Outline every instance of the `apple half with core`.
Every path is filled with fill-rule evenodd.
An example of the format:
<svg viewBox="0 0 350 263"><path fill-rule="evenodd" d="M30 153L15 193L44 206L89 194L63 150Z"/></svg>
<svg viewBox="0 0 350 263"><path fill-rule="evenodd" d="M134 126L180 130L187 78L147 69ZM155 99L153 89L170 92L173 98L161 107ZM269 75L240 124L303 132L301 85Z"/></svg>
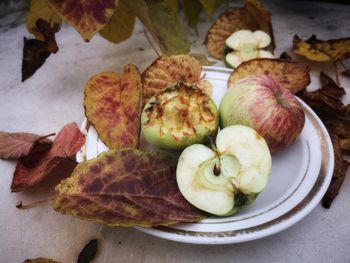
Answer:
<svg viewBox="0 0 350 263"><path fill-rule="evenodd" d="M198 208L211 214L222 216L228 216L234 214L243 206L252 203L260 192L265 188L268 180L271 168L271 155L265 140L254 130L246 126L240 125L234 125L225 128L218 133L216 140L216 145L211 149L204 145L200 144L195 144L188 147L181 154L178 162L176 174L178 187L185 199Z"/></svg>
<svg viewBox="0 0 350 263"><path fill-rule="evenodd" d="M255 75L240 80L230 87L224 96L220 104L219 110L220 116L220 124L224 127L237 124L246 125L256 130L266 140L272 154L275 154L294 142L301 132L304 126L305 118L305 114L301 105L292 93L268 75Z"/></svg>
<svg viewBox="0 0 350 263"><path fill-rule="evenodd" d="M215 134L218 128L219 119L217 107L212 99L202 91L190 85L181 82L167 88L163 91L159 92L149 99L142 112L141 119L141 125L142 133L145 138L150 144L159 148L177 150L183 149L192 144L197 143L203 143L207 141L209 136Z"/></svg>

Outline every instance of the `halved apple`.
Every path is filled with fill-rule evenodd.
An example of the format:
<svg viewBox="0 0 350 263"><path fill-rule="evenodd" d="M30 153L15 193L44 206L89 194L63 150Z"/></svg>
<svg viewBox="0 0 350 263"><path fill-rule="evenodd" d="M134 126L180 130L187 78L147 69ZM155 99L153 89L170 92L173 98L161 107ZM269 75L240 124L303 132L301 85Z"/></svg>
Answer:
<svg viewBox="0 0 350 263"><path fill-rule="evenodd" d="M211 149L205 145L195 144L188 147L181 154L178 162L176 174L177 178L177 183L181 192L185 199L198 208L211 214L222 216L226 216L234 214L243 206L252 203L260 192L265 188L268 180L271 168L271 155L266 142L256 131L246 126L240 125L234 125L225 128L218 133L216 140L216 146Z"/></svg>

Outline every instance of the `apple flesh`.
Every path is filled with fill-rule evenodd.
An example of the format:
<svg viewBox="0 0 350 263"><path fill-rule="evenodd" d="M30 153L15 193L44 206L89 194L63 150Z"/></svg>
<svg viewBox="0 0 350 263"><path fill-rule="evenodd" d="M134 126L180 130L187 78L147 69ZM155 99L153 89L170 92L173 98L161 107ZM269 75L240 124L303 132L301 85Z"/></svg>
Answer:
<svg viewBox="0 0 350 263"><path fill-rule="evenodd" d="M149 99L144 108L141 115L141 128L143 136L150 144L159 148L177 150L183 149L189 145L196 143L203 143L207 141L210 134L215 134L217 130L219 121L218 111L214 102L209 96L199 89L183 83L178 83L158 93Z"/></svg>
<svg viewBox="0 0 350 263"><path fill-rule="evenodd" d="M231 87L225 94L220 104L219 110L220 116L220 123L223 128L231 125L240 124L248 126L256 130L259 134L265 138L272 154L275 154L294 142L301 132L303 128L305 120L305 114L302 107L293 94L281 85L275 81L269 76L262 75L260 76L250 76L239 81Z"/></svg>
<svg viewBox="0 0 350 263"><path fill-rule="evenodd" d="M209 213L220 216L226 216L234 214L243 206L252 203L260 192L264 189L267 183L271 167L271 155L265 140L255 131L247 126L239 125L234 125L225 128L218 133L216 140L216 148L212 149L202 144L195 144L188 147L181 154L178 162L176 174L178 187L185 199L198 208Z"/></svg>

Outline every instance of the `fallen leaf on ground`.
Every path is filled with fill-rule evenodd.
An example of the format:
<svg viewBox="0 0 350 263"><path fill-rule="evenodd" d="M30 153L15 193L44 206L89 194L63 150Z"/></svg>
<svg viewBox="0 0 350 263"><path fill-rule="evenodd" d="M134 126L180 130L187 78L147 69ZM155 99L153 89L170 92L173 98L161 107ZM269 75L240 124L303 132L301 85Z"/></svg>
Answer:
<svg viewBox="0 0 350 263"><path fill-rule="evenodd" d="M329 209L333 201L338 194L341 186L345 178L347 169L349 165L347 161L343 159L340 145L338 136L334 135L330 133L332 141L334 152L335 159L335 163L333 175L330 185L325 194L322 200L322 206Z"/></svg>
<svg viewBox="0 0 350 263"><path fill-rule="evenodd" d="M24 37L23 55L22 62L22 82L32 76L44 63L51 53L55 53L59 50L55 38L55 34L59 29L59 24L55 24L52 28L49 23L39 18L36 22L37 29L44 37L44 41L36 39L28 39Z"/></svg>
<svg viewBox="0 0 350 263"><path fill-rule="evenodd" d="M93 125L102 141L111 149L117 148L130 147L136 148L139 144L140 117L141 107L141 94L142 90L141 77L136 66L132 65L125 65L123 74L112 72L102 72L92 77L86 84L84 102L85 114L89 122Z"/></svg>
<svg viewBox="0 0 350 263"><path fill-rule="evenodd" d="M346 94L345 89L337 85L333 79L328 76L325 72L321 72L320 75L320 79L322 87L320 90L321 92L329 97L338 98Z"/></svg>
<svg viewBox="0 0 350 263"><path fill-rule="evenodd" d="M53 134L42 136L30 133L9 133L0 131L0 159L18 159L22 157L27 156L32 152L39 152L49 150L51 146L52 142L51 140L47 139L47 137L55 135Z"/></svg>
<svg viewBox="0 0 350 263"><path fill-rule="evenodd" d="M178 82L183 82L193 84L199 81L202 69L202 65L198 60L191 56L187 55L176 55L172 56L162 56L156 60L142 73L142 78L143 86L144 94L143 92L144 103L146 103L148 99L158 92L163 90L170 85L176 84Z"/></svg>
<svg viewBox="0 0 350 263"><path fill-rule="evenodd" d="M296 93L304 89L308 86L310 82L310 78L309 69L306 65L296 62L277 59L254 59L241 63L230 75L228 81L228 88L230 88L234 83L243 78L252 75L270 75L273 79L281 84L291 92L295 94Z"/></svg>
<svg viewBox="0 0 350 263"><path fill-rule="evenodd" d="M40 258L31 259L27 259L22 262L24 263L61 263L56 261L53 260L53 259L38 257Z"/></svg>
<svg viewBox="0 0 350 263"><path fill-rule="evenodd" d="M98 241L97 239L93 239L87 243L80 253L78 258L77 263L88 263L92 261L95 257L97 253L98 245Z"/></svg>
<svg viewBox="0 0 350 263"><path fill-rule="evenodd" d="M102 1L88 0L74 1L76 0L48 0L50 5L61 18L76 29L82 36L87 42L101 29L109 22L118 5L119 0L106 0Z"/></svg>
<svg viewBox="0 0 350 263"><path fill-rule="evenodd" d="M350 38L324 40L320 40L313 34L308 40L304 41L295 34L293 41L293 52L306 58L310 60L319 62L326 61L337 61L346 59L350 57Z"/></svg>
<svg viewBox="0 0 350 263"><path fill-rule="evenodd" d="M206 46L210 55L217 59L222 59L224 54L225 44L226 39L234 32L240 30L247 29L252 31L261 30L269 34L272 41L269 47L268 46L269 51L273 52L275 44L274 43L274 38L271 23L271 19L269 14L267 10L262 5L261 1L257 0L244 0L244 6L240 8L235 8L231 10L220 15L220 16L214 23L208 31L205 41Z"/></svg>
<svg viewBox="0 0 350 263"><path fill-rule="evenodd" d="M152 152L144 152L134 149L127 148L110 150L101 154L97 158L78 164L71 177L62 181L56 188L57 195L54 205L54 209L62 213L71 215L79 218L93 220L113 226L121 226L128 227L137 225L147 227L159 225L168 225L180 222L191 222L198 221L204 218L203 214L191 206L182 196L177 186L176 179L176 172L177 160L164 153Z"/></svg>
<svg viewBox="0 0 350 263"><path fill-rule="evenodd" d="M112 17L108 24L99 31L100 35L113 43L118 43L123 41L129 38L132 34L134 28L135 22L135 16L134 14L123 1L120 1L118 6Z"/></svg>
<svg viewBox="0 0 350 263"><path fill-rule="evenodd" d="M19 161L16 167L12 182L11 187L12 192L16 192L24 190L38 183L44 179L63 159L68 158L72 156L83 146L85 142L85 138L78 127L75 123L71 123L64 126L57 135L49 151L45 152L41 157L33 168L28 168L28 164L24 164L23 162Z"/></svg>

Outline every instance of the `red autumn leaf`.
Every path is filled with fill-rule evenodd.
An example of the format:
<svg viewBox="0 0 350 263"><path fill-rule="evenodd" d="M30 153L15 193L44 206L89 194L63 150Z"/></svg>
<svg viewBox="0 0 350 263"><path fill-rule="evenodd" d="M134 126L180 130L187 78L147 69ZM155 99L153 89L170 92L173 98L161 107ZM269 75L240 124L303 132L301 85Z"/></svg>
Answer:
<svg viewBox="0 0 350 263"><path fill-rule="evenodd" d="M92 77L86 84L84 102L85 114L90 123L93 125L102 141L111 149L127 147L138 147L139 141L139 136L140 122L139 118L141 109L141 92L142 90L141 77L136 66L132 65L125 65L123 74L112 72L102 72Z"/></svg>
<svg viewBox="0 0 350 263"><path fill-rule="evenodd" d="M48 0L51 6L61 17L65 21L72 26L81 34L85 41L89 41L93 36L109 22L115 10L118 5L118 0L106 0L102 1L90 0L82 0L78 1L74 0Z"/></svg>
<svg viewBox="0 0 350 263"><path fill-rule="evenodd" d="M14 192L21 191L38 183L48 175L63 159L68 158L72 156L84 145L85 141L85 137L80 131L78 127L75 123L71 123L64 126L58 134L55 139L50 150L41 156L41 157L37 164L33 167L28 167L28 164L24 164L23 161L19 161L16 168L12 182L11 186L11 190Z"/></svg>
<svg viewBox="0 0 350 263"><path fill-rule="evenodd" d="M39 152L47 150L51 147L52 141L46 138L55 134L51 134L44 136L42 136L30 133L9 133L0 131L0 159L18 159L28 155L32 152Z"/></svg>
<svg viewBox="0 0 350 263"><path fill-rule="evenodd" d="M101 154L97 158L78 164L71 177L62 181L56 188L57 195L53 208L62 213L89 220L93 220L114 226L142 226L147 227L159 225L168 225L180 222L191 222L198 221L204 218L204 214L191 206L184 198L179 191L176 180L176 172L177 160L166 154L157 152L143 152L136 149L126 148L110 150Z"/></svg>

